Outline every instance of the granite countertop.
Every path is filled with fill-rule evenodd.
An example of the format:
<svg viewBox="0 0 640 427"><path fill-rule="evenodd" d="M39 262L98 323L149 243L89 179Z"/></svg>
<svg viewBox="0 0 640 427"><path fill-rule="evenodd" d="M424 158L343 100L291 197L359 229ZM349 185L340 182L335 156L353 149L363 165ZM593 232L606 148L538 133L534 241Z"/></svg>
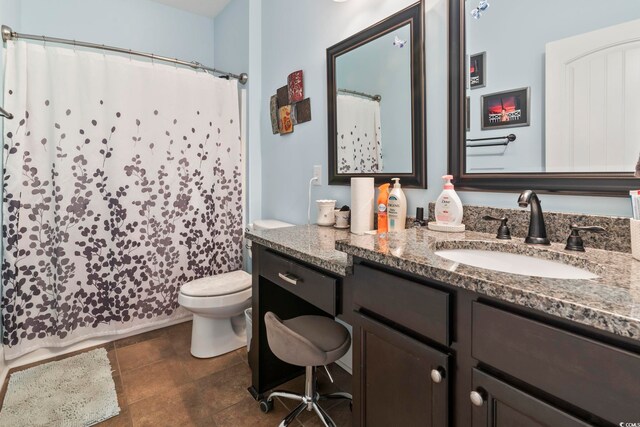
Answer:
<svg viewBox="0 0 640 427"><path fill-rule="evenodd" d="M335 249L335 244L337 240L347 239L350 234L349 230L313 225L298 226L266 230L251 230L246 232L245 237L250 240L264 246L326 270L341 276L346 276L352 273L352 257Z"/></svg>
<svg viewBox="0 0 640 427"><path fill-rule="evenodd" d="M499 240L493 235L475 232L453 233L434 232L422 228L387 234L387 238L372 235L356 236L349 233L345 239L336 242L336 249L354 256L492 297L640 341L640 262L633 259L630 254L587 248L585 253L564 251L564 244L555 243L548 247L535 247L524 243L522 239ZM585 269L597 275L596 279L582 280L545 278L498 272L449 261L435 254L438 249L464 249L510 252L558 261Z"/></svg>
<svg viewBox="0 0 640 427"><path fill-rule="evenodd" d="M375 235L354 236L350 231L312 225L269 230L250 231L245 235L248 239L267 247L341 276L352 274L352 256L357 257L512 303L640 341L640 263L626 253L587 248L585 253L564 251L564 244L555 243L547 247L525 245L521 237L506 241L495 239L495 235L469 231L462 233L441 233L422 228L408 229L402 232L388 234L386 238ZM457 263L435 255L436 250L462 248L509 252L556 260L588 270L597 275L597 279L583 280L551 279L499 272Z"/></svg>

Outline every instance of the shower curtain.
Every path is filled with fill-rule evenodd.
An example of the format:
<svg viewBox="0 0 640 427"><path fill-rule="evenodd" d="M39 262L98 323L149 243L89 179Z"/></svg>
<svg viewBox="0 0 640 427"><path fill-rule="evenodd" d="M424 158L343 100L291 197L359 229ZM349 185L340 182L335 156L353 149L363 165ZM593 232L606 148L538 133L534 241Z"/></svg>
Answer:
<svg viewBox="0 0 640 427"><path fill-rule="evenodd" d="M351 95L337 94L337 107L338 115L337 119L338 163L338 173L376 173L383 172L383 161L381 139L380 102Z"/></svg>
<svg viewBox="0 0 640 427"><path fill-rule="evenodd" d="M2 301L3 343L6 357L11 359L38 348L64 346L89 337L122 333L185 316L176 299L182 284L193 279L239 269L242 265L242 221L241 148L237 81L222 80L207 73L113 55L10 41L6 51L5 108L15 114L14 120L5 121L4 150Z"/></svg>

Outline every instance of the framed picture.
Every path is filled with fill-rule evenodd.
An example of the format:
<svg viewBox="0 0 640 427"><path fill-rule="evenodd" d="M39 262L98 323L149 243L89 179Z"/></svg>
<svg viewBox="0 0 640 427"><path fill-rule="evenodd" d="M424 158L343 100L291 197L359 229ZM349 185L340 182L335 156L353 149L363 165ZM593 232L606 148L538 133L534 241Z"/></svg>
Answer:
<svg viewBox="0 0 640 427"><path fill-rule="evenodd" d="M486 86L486 52L482 52L477 54L471 55L469 58L469 87L472 89L481 88Z"/></svg>
<svg viewBox="0 0 640 427"><path fill-rule="evenodd" d="M530 87L522 88L484 95L481 98L482 116L481 125L481 130L526 126L530 126Z"/></svg>
<svg viewBox="0 0 640 427"><path fill-rule="evenodd" d="M471 115L470 112L470 98L468 95L466 98L466 103L465 108L466 112L465 117L466 115L466 131L469 132L470 130Z"/></svg>

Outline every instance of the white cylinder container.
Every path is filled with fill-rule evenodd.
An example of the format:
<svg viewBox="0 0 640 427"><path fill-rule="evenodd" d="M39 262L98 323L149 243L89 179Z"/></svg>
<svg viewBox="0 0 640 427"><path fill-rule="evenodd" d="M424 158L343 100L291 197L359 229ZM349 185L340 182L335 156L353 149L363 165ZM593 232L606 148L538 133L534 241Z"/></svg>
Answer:
<svg viewBox="0 0 640 427"><path fill-rule="evenodd" d="M351 232L355 234L363 234L374 229L374 217L375 197L374 178L370 177L359 177L351 179Z"/></svg>
<svg viewBox="0 0 640 427"><path fill-rule="evenodd" d="M317 218L317 224L323 226L331 226L335 224L335 210L336 200L317 200L318 215Z"/></svg>

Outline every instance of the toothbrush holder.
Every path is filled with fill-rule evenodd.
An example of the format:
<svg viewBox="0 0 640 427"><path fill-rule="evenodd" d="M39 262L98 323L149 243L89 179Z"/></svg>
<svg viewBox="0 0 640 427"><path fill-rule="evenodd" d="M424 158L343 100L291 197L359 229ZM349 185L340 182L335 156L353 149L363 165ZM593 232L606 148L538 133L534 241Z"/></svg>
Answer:
<svg viewBox="0 0 640 427"><path fill-rule="evenodd" d="M317 224L321 226L331 226L335 224L335 212L336 200L316 200L318 211Z"/></svg>

